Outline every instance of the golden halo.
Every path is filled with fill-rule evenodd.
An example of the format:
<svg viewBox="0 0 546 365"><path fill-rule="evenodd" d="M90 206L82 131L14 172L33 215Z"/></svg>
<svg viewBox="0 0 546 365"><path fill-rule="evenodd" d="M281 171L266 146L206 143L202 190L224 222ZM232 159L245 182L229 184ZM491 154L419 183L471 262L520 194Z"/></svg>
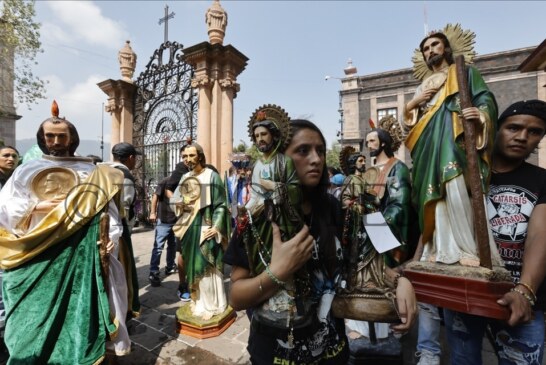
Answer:
<svg viewBox="0 0 546 365"><path fill-rule="evenodd" d="M339 157L340 167L343 172L346 176L350 176L349 165L348 160L350 156L356 152L355 148L352 146L345 146L340 152Z"/></svg>
<svg viewBox="0 0 546 365"><path fill-rule="evenodd" d="M266 120L274 123L280 132L279 150L284 151L289 144L291 139L291 133L290 118L283 108L273 104L265 104L254 111L248 123L248 133L252 142L253 140L253 130L255 124Z"/></svg>
<svg viewBox="0 0 546 365"><path fill-rule="evenodd" d="M392 139L392 143L391 147L393 152L396 152L399 148L403 139L402 129L396 118L392 115L389 115L382 118L378 123L380 128L388 132Z"/></svg>
<svg viewBox="0 0 546 365"><path fill-rule="evenodd" d="M463 55L465 59L465 64L471 64L476 54L474 50L475 37L475 33L469 30L462 29L461 25L457 23L456 25L448 24L441 30L435 30L428 33L427 37L435 33L443 33L447 38L450 44L454 59L457 55ZM422 80L434 73L427 66L422 54L419 48L415 48L413 58L412 56L413 68L413 74L416 79Z"/></svg>

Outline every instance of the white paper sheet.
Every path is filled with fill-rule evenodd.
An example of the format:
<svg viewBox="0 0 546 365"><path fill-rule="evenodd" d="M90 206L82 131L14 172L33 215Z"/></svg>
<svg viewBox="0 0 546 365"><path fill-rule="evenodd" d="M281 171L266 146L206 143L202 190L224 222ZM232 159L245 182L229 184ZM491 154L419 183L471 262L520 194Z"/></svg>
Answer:
<svg viewBox="0 0 546 365"><path fill-rule="evenodd" d="M379 254L400 246L400 243L392 233L381 212L376 212L363 216L363 222L367 233L373 245Z"/></svg>

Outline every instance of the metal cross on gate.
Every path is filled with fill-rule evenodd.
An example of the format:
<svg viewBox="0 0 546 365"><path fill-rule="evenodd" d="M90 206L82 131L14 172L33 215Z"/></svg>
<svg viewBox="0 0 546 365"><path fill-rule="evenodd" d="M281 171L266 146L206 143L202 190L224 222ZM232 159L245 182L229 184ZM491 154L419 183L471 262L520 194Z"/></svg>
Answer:
<svg viewBox="0 0 546 365"><path fill-rule="evenodd" d="M165 7L165 16L162 18L160 18L158 24L160 25L163 23L165 23L164 34L164 42L167 42L168 40L168 20L174 18L175 14L174 12L168 13L169 8L167 4Z"/></svg>

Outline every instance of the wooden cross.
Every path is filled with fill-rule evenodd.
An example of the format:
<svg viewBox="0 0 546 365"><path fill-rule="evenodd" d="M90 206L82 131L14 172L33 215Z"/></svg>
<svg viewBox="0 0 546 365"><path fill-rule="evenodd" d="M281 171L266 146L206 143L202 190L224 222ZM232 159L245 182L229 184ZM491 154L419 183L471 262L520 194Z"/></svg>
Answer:
<svg viewBox="0 0 546 365"><path fill-rule="evenodd" d="M162 18L160 18L158 24L160 25L163 23L165 23L164 34L164 42L167 42L168 40L168 20L174 18L175 14L176 13L172 12L169 14L168 10L169 8L167 4L165 7L165 16Z"/></svg>

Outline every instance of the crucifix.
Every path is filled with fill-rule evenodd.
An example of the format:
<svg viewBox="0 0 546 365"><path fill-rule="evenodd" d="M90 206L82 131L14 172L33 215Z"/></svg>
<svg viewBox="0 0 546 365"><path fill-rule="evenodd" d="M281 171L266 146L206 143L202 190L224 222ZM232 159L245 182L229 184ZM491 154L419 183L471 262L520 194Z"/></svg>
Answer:
<svg viewBox="0 0 546 365"><path fill-rule="evenodd" d="M174 12L168 13L169 8L167 4L165 7L165 16L162 18L160 18L158 24L160 25L163 23L165 23L164 34L164 42L167 42L168 40L168 20L174 18L175 14Z"/></svg>

